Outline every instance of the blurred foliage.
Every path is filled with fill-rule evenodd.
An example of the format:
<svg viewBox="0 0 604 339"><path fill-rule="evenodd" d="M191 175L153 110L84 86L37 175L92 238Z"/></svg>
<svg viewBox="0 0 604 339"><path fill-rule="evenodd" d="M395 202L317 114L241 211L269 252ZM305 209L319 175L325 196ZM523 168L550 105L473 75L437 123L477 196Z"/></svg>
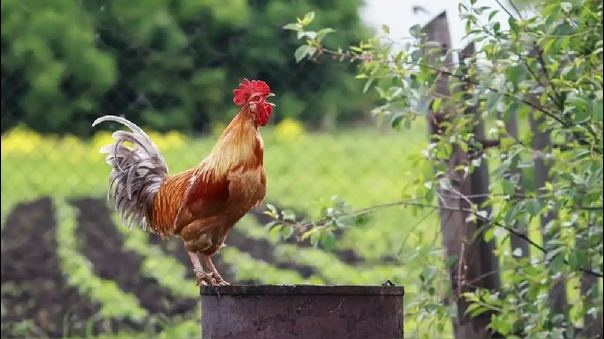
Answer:
<svg viewBox="0 0 604 339"><path fill-rule="evenodd" d="M366 31L357 14L361 1L338 0L327 2L316 0L292 1L188 0L128 1L72 1L8 0L2 2L2 70L2 133L20 122L42 132L69 133L90 135L90 122L103 113L122 114L138 124L159 131L173 130L191 131L209 130L211 121L228 121L237 109L230 103L232 90L243 77L264 79L278 96L274 99L279 108L276 118L293 117L315 126L330 126L337 120L358 118L369 107L370 99L352 95L359 87L347 65L305 63L297 66L291 53L295 47L295 40L279 28L299 13L315 7L321 14L320 23L341 27L342 31L334 35L333 44L351 44L365 36Z"/></svg>
<svg viewBox="0 0 604 339"><path fill-rule="evenodd" d="M503 336L548 338L582 337L581 326L601 326L602 307L603 227L602 200L603 193L602 138L603 70L602 1L541 1L522 11L515 6L492 8L472 0L459 3L461 18L465 23L467 41L475 44L476 52L472 55L457 58L460 51L443 52L441 42L429 41L419 25L410 28L411 39L396 41L389 37L389 28L384 25L382 33L357 45L335 49L325 45L334 30L323 25L309 28L316 16L312 12L283 27L295 33L302 42L294 54L297 60L320 60L324 56L358 64L358 78L365 81L364 91L375 90L381 103L373 112L396 128L412 132L414 120L431 112L481 112L477 114L452 114L446 117L423 155L434 170L433 174L418 179L417 190L410 189L402 200L354 210L341 200L321 207L315 218L298 220L294 214L269 207L268 214L275 219L268 227L297 229L302 237L309 236L318 245L330 244L333 232L354 225L356 217L396 206L406 206L418 210L434 210L440 194L452 195L468 201L469 209L454 209L464 213L469 222L482 221L487 227L479 236L496 243L503 283L499 290L474 289L473 282L458 281L464 294L446 287L449 277L439 266L428 267L417 277L422 292L413 298L411 310L419 323L428 326L421 334L427 337L442 336L447 319L459 317L455 303L445 304L440 301L466 299L470 316L490 312L490 329ZM488 163L491 174L490 194L484 204L479 205L450 187L449 165L454 149L462 150L471 156L454 169L466 177L482 163ZM549 292L561 281L567 281L568 310L557 311L550 305ZM510 234L527 231L531 254L523 253L521 248L510 249ZM474 128L481 120L487 124L486 137L499 142L488 149L475 134ZM536 187L536 161L543 161L549 167L549 176L543 187ZM448 78L448 94L444 95L435 89L441 77ZM516 136L508 128L512 114L517 114L519 132ZM545 133L552 141L538 147L532 138ZM459 267L459 258L444 258L448 267ZM500 12L508 15L507 26L494 19ZM591 282L588 289L577 290L581 280Z"/></svg>

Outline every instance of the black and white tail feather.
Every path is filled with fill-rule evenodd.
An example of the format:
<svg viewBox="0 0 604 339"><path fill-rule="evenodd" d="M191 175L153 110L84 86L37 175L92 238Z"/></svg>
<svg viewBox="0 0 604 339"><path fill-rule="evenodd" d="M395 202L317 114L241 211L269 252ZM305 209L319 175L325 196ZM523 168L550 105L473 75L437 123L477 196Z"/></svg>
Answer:
<svg viewBox="0 0 604 339"><path fill-rule="evenodd" d="M121 130L115 131L112 135L115 141L111 144L102 147L99 152L107 154L106 161L111 167L108 195L108 200L113 201L116 210L123 221L130 229L133 224L138 224L144 231L155 233L149 225L146 216L147 209L152 203L162 183L168 174L168 167L158 148L144 131L135 124L122 117L107 115L95 120L92 126L97 126L100 122L111 121L120 123L129 128L132 132ZM128 148L127 144L133 146Z"/></svg>

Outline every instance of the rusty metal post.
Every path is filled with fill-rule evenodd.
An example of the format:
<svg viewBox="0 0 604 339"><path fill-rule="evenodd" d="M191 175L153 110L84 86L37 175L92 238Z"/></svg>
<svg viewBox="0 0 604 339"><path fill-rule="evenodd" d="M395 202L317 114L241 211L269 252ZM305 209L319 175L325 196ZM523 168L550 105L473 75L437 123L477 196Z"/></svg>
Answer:
<svg viewBox="0 0 604 339"><path fill-rule="evenodd" d="M201 288L202 328L202 338L328 338L332 339L343 338L403 338L403 286L318 286L304 285L282 286L267 285L265 286L207 286Z"/></svg>

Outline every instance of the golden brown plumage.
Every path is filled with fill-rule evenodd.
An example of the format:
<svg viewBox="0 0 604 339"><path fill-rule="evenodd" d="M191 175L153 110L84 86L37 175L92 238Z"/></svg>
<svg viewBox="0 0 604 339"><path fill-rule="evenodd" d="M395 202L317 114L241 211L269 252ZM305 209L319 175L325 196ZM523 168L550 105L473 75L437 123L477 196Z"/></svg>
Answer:
<svg viewBox="0 0 604 339"><path fill-rule="evenodd" d="M217 243L235 223L254 206L261 202L265 194L265 176L263 166L263 149L261 136L249 115L249 111L244 108L223 133L210 155L196 168L167 178L161 186L150 212L150 227L163 236L178 234L184 239L187 250L212 255L222 243ZM201 233L208 233L203 237Z"/></svg>
<svg viewBox="0 0 604 339"><path fill-rule="evenodd" d="M266 98L272 94L264 82L246 80L235 92L234 102L243 107L223 132L212 151L197 167L169 177L165 162L146 134L136 126L122 118L107 116L94 123L109 120L118 121L130 127L134 133L114 135L116 142L102 149L109 154L107 160L113 168L110 187L110 195L115 201L117 210L127 222L137 222L150 232L158 234L163 238L175 235L181 237L192 261L198 282L210 284L226 284L216 270L209 256L218 252L230 230L247 212L262 201L266 193L266 179L263 163L263 143L258 127L266 124L272 113L273 104L266 102ZM137 148L131 149L123 147L123 141L134 142ZM201 254L209 273L204 271L199 260Z"/></svg>

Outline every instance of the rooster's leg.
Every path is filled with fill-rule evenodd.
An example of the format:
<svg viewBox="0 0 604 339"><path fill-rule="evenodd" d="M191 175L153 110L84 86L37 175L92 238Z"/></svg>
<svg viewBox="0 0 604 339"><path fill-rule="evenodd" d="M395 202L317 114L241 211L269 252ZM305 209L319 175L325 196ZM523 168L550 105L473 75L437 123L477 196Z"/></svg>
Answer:
<svg viewBox="0 0 604 339"><path fill-rule="evenodd" d="M199 257L196 253L187 251L193 265L195 276L196 274L197 284L200 285L213 285L217 282L214 278L203 270Z"/></svg>
<svg viewBox="0 0 604 339"><path fill-rule="evenodd" d="M230 285L230 283L226 282L221 276L218 272L211 259L210 256L205 256L204 254L203 258L206 266L210 271L212 275L213 273L213 277L216 281L216 284L221 285Z"/></svg>

